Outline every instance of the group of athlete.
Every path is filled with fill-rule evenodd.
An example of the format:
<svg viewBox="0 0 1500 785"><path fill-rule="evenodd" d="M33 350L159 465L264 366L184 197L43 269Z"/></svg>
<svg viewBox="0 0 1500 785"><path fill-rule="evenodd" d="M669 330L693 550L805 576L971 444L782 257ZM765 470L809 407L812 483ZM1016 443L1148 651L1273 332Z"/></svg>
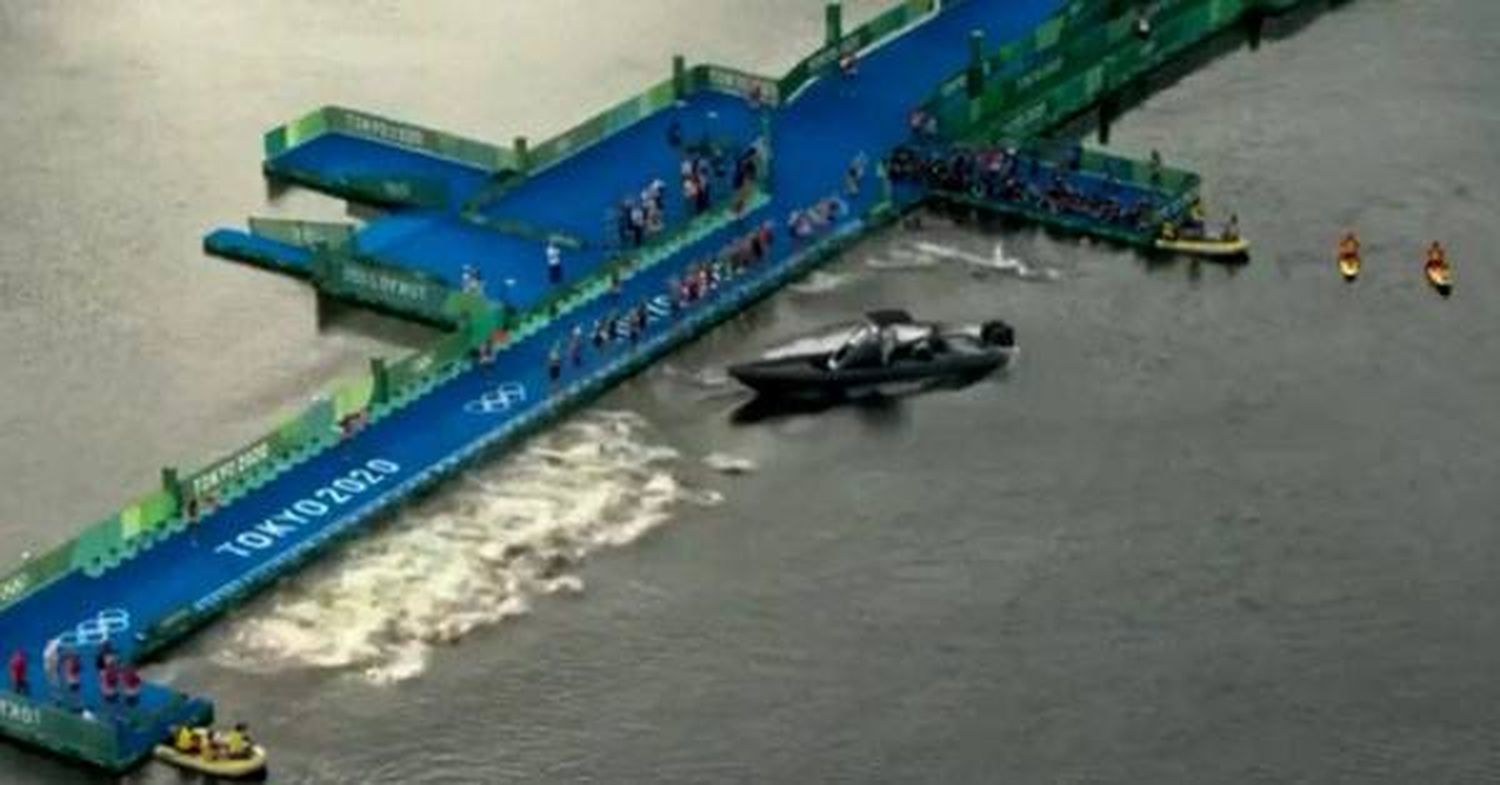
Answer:
<svg viewBox="0 0 1500 785"><path fill-rule="evenodd" d="M721 146L705 142L690 146L685 145L677 134L671 134L668 141L681 155L679 168L681 197L684 216L695 217L707 212L715 203L715 195L726 180L732 192L743 195L759 176L763 163L760 148L756 144L746 145L732 162ZM667 227L667 184L658 176L649 181L637 195L622 197L613 213L618 244L622 248L639 248Z"/></svg>
<svg viewBox="0 0 1500 785"><path fill-rule="evenodd" d="M198 727L176 726L171 729L171 742L174 749L181 754L198 756L210 761L219 759L242 760L252 756L254 749L254 742L249 733L248 727L243 723L238 723L230 731L222 733L212 729Z"/></svg>
<svg viewBox="0 0 1500 785"><path fill-rule="evenodd" d="M83 685L83 658L76 647L65 645L59 638L53 638L45 647L43 653L43 669L49 696L57 703L75 704L81 700ZM120 659L106 640L96 649L94 662L100 699L106 704L115 704L122 700L128 706L135 706L139 701L142 679L135 666ZM30 695L33 689L29 679L29 659L24 649L15 649L8 662L11 687L17 694Z"/></svg>
<svg viewBox="0 0 1500 785"><path fill-rule="evenodd" d="M1111 172L1082 174L1082 149L1077 147L1066 162L1047 161L1012 148L992 147L930 156L907 146L892 155L889 169L893 181L915 183L937 190L1022 205L1049 213L1077 216L1096 223L1110 224L1133 230L1146 229L1154 219L1157 202L1149 191L1125 184Z"/></svg>
<svg viewBox="0 0 1500 785"><path fill-rule="evenodd" d="M682 275L670 277L666 285L666 305L673 319L706 299L726 282L743 274L766 258L775 240L775 231L768 221L730 241L716 253L687 265ZM626 308L612 308L585 329L584 323L575 323L566 336L554 341L547 355L548 378L554 384L562 380L565 364L577 368L585 365L585 344L591 344L596 352L603 353L618 340L635 346L643 337L651 316L651 306L645 298ZM612 298L622 297L622 282L618 272L612 279Z"/></svg>
<svg viewBox="0 0 1500 785"><path fill-rule="evenodd" d="M832 195L819 200L807 208L791 210L787 218L786 224L789 236L796 242L808 239L829 229L840 219L849 213L849 205L839 195Z"/></svg>

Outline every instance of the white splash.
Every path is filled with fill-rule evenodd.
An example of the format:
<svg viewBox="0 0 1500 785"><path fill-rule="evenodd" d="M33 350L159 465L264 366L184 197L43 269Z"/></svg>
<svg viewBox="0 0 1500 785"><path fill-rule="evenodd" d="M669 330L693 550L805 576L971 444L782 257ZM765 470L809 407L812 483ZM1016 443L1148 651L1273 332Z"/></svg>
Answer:
<svg viewBox="0 0 1500 785"><path fill-rule="evenodd" d="M707 467L724 474L732 475L749 473L754 471L758 468L756 463L750 459L719 452L713 452L703 457L703 462Z"/></svg>
<svg viewBox="0 0 1500 785"><path fill-rule="evenodd" d="M832 273L820 270L814 272L806 278L790 286L791 290L800 294L814 295L827 293L840 288L847 284L851 277L847 274Z"/></svg>
<svg viewBox="0 0 1500 785"><path fill-rule="evenodd" d="M660 366L662 374L666 377L678 382L695 387L713 391L722 390L731 385L732 380L726 368L722 367L707 366L695 369L683 367L670 362L666 362Z"/></svg>
<svg viewBox="0 0 1500 785"><path fill-rule="evenodd" d="M987 270L1010 273L1024 279L1037 280L1056 280L1059 276L1056 270L1030 266L1020 257L1011 256L1006 253L1002 241L997 240L989 256L984 256L953 247L927 242L916 242L915 247L919 252L935 258L959 261Z"/></svg>
<svg viewBox="0 0 1500 785"><path fill-rule="evenodd" d="M357 669L370 683L387 684L412 678L424 672L432 645L456 643L473 630L527 613L536 596L582 592L584 584L574 571L581 561L598 550L627 545L670 519L673 507L682 503L712 505L721 500L718 494L686 488L671 474L680 457L673 449L644 441L645 420L627 412L590 412L561 425L500 462L467 472L447 489L405 511L385 529L352 545L280 589L271 599L269 610L235 624L219 660L227 665L257 672L302 667Z"/></svg>
<svg viewBox="0 0 1500 785"><path fill-rule="evenodd" d="M922 250L919 246L940 247L927 243L918 243L916 247L909 248L901 247L890 248L887 252L887 258L873 257L866 259L865 264L870 268L882 270L906 270L930 268L938 265L941 261L941 257Z"/></svg>

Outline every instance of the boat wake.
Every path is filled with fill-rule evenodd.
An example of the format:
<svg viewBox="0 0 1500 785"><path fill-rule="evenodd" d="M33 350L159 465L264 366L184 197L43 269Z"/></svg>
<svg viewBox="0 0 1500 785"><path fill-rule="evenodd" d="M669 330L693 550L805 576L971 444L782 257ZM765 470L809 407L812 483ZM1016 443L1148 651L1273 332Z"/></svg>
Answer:
<svg viewBox="0 0 1500 785"><path fill-rule="evenodd" d="M928 242L918 242L913 245L917 252L931 258L959 261L984 270L1008 273L1026 280L1056 280L1060 277L1056 270L1028 265L1021 257L1007 255L1003 243L997 240L990 255L986 257L954 247Z"/></svg>
<svg viewBox="0 0 1500 785"><path fill-rule="evenodd" d="M758 468L756 463L750 459L721 452L713 452L703 457L703 462L707 467L723 474L736 475L749 473L754 471Z"/></svg>
<svg viewBox="0 0 1500 785"><path fill-rule="evenodd" d="M388 527L330 557L276 591L254 617L235 623L216 659L231 667L260 672L299 667L355 669L372 683L383 684L412 678L424 672L433 645L456 642L471 632L528 612L535 597L584 590L576 569L591 553L628 544L670 520L673 508L683 503L711 505L721 500L716 493L684 487L672 474L680 459L673 449L648 442L645 419L629 412L589 412L551 430L505 460L465 473L450 488L407 509Z"/></svg>
<svg viewBox="0 0 1500 785"><path fill-rule="evenodd" d="M941 257L925 251L916 246L927 246L932 245L927 243L919 243L913 247L895 247L888 250L885 257L871 257L865 260L866 267L879 270L916 270L934 267L941 263Z"/></svg>
<svg viewBox="0 0 1500 785"><path fill-rule="evenodd" d="M820 270L812 273L804 279L789 286L790 290L799 294L810 295L824 294L842 288L853 278L848 274L832 273Z"/></svg>
<svg viewBox="0 0 1500 785"><path fill-rule="evenodd" d="M720 392L732 387L733 381L725 368L712 366L694 369L686 368L669 361L661 364L661 373L666 377L691 386L706 390Z"/></svg>

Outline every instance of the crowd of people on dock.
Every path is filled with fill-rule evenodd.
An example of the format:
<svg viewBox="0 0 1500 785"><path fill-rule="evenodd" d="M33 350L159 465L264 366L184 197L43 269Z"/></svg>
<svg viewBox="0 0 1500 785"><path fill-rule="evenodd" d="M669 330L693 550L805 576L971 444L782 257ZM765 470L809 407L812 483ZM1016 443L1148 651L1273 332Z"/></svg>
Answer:
<svg viewBox="0 0 1500 785"><path fill-rule="evenodd" d="M847 202L835 193L821 199L805 208L794 209L787 215L786 226L789 237L795 242L801 242L810 239L831 229L836 222L849 214L850 208Z"/></svg>
<svg viewBox="0 0 1500 785"><path fill-rule="evenodd" d="M41 694L55 704L82 708L84 659L79 647L68 645L55 637L47 644L42 653L45 689ZM93 662L100 701L107 705L122 704L132 707L138 704L142 682L141 676L134 665L119 658L109 642L105 641L95 649ZM8 663L11 690L17 694L30 696L38 692L30 680L30 661L25 649L14 649Z"/></svg>
<svg viewBox="0 0 1500 785"><path fill-rule="evenodd" d="M739 152L731 156L728 145L706 139L690 145L683 137L680 122L674 122L668 134L668 144L679 153L680 215L687 221L702 215L724 200L720 194L730 194L741 208L749 192L763 172L765 155L760 140L742 146ZM618 247L628 249L639 248L669 227L668 187L665 180L658 176L649 180L638 193L622 197L611 213Z"/></svg>
<svg viewBox="0 0 1500 785"><path fill-rule="evenodd" d="M1050 161L1010 148L985 148L929 154L912 147L901 147L891 157L889 169L893 182L916 183L935 190L1006 202L1054 214L1071 216L1132 231L1151 230L1157 225L1160 194L1150 189L1123 181L1113 172L1083 171L1081 147L1066 161ZM1159 159L1154 159L1153 171L1160 172Z"/></svg>
<svg viewBox="0 0 1500 785"><path fill-rule="evenodd" d="M775 241L775 232L772 223L767 221L731 240L716 252L685 266L681 275L670 277L666 283L666 291L654 298L642 298L629 307L620 306L617 301L622 295L622 280L617 270L613 278L611 295L618 303L591 323L576 323L552 344L547 356L548 379L555 384L561 380L566 365L578 369L586 364L586 343L592 346L595 353L602 355L618 342L633 346L639 344L652 317L675 319L706 301L724 285L759 265L769 254Z"/></svg>

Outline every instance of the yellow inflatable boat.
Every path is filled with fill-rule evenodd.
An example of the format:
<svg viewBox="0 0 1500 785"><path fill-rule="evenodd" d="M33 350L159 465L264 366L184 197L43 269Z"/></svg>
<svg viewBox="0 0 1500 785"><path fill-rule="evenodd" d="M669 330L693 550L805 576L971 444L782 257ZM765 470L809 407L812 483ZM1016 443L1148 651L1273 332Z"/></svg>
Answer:
<svg viewBox="0 0 1500 785"><path fill-rule="evenodd" d="M1338 260L1338 268L1344 280L1351 282L1357 278L1361 269L1361 258L1357 255L1341 256Z"/></svg>
<svg viewBox="0 0 1500 785"><path fill-rule="evenodd" d="M1226 239L1207 237L1177 237L1170 239L1162 237L1155 240L1155 248L1160 251L1207 257L1229 259L1240 258L1248 255L1250 243L1242 237Z"/></svg>
<svg viewBox="0 0 1500 785"><path fill-rule="evenodd" d="M1451 294L1454 282L1451 266L1445 263L1441 265L1426 265L1425 270L1427 279L1440 295L1446 297Z"/></svg>
<svg viewBox="0 0 1500 785"><path fill-rule="evenodd" d="M154 751L155 757L159 760L184 769L223 779L246 779L262 775L265 771L267 763L267 755L265 749L259 745L251 745L249 756L240 758L232 758L221 756L208 757L198 753L183 753L169 745L162 744L155 747Z"/></svg>

